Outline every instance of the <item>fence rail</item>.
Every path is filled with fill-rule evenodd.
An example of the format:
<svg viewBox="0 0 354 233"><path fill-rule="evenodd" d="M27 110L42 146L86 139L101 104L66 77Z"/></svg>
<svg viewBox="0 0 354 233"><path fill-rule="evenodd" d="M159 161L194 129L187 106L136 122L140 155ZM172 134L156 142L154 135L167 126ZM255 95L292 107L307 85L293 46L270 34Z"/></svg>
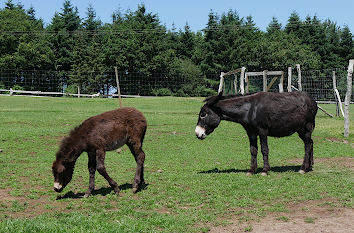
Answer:
<svg viewBox="0 0 354 233"><path fill-rule="evenodd" d="M70 72L66 72L35 70L0 70L0 94L8 94L34 95L43 96L48 95L61 97L66 96L95 97L116 97L116 81L114 71L102 72L92 72L88 74L82 74L80 86L80 96L77 91L78 84L73 80L77 80L77 76ZM121 91L124 96L147 96L166 95L189 96L206 96L214 93L218 90L220 74L210 74L192 79L180 75L164 74L159 73L151 74L123 72L118 73ZM335 95L333 89L333 73L336 77L336 84L341 100L344 100L346 89L346 84L347 68L334 69L309 71L301 71L301 79L302 89L312 95L316 101L332 102L336 102ZM252 76L248 76L248 88L250 92L259 91L263 90L264 81L270 84L279 73L267 73L267 80L264 80L264 72L259 72L258 77L256 73ZM291 84L298 89L298 70L294 68L283 72L282 71L285 80L291 71ZM234 77L239 75L239 73L225 76L225 88L227 89L228 81L230 86L234 85ZM273 86L269 86L269 91L279 91L278 82L277 80ZM284 91L288 91L287 84L288 82L284 80ZM350 102L354 101L353 94Z"/></svg>

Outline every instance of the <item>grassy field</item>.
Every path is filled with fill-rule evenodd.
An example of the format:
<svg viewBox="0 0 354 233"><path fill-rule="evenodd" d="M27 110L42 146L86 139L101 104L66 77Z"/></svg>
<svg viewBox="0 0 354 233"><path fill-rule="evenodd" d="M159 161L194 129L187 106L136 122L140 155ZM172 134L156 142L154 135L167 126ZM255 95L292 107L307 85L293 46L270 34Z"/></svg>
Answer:
<svg viewBox="0 0 354 233"><path fill-rule="evenodd" d="M82 154L78 160L72 181L59 196L52 190L53 180L51 169L60 140L74 127L90 116L115 108L118 103L116 99L33 98L32 97L0 97L0 180L0 232L200 232L205 232L216 226L225 226L236 219L241 223L249 223L244 231L252 231L252 222L263 218L272 213L279 213L279 219L289 220L286 214L291 206L314 200L334 208L353 208L353 186L354 180L352 159L354 152L354 106L351 106L351 138L343 138L343 118L329 118L319 110L314 135L314 171L303 175L297 173L301 165L304 152L304 145L297 135L284 138L269 138L271 172L265 178L258 173L248 178L244 173L249 169L250 159L248 140L245 132L240 125L228 122L222 122L212 135L203 141L197 139L194 132L198 113L202 104L202 98L153 98L123 99L123 105L135 107L144 113L149 124L144 143L144 149L146 153L145 170L145 178L147 185L141 192L132 195L131 188L136 165L128 148L124 146L121 153L109 152L106 157L107 172L117 181L121 188L121 194L117 197L102 176L96 174L96 190L92 196L86 199L78 197L88 188L87 154ZM321 105L334 114L334 105ZM259 153L258 162L261 170L263 162Z"/></svg>

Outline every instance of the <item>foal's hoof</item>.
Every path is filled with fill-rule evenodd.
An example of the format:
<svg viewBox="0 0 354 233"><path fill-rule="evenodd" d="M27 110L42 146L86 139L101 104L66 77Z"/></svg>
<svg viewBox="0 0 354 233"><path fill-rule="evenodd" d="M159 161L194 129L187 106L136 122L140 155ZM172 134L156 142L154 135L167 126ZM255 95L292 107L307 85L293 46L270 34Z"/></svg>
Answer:
<svg viewBox="0 0 354 233"><path fill-rule="evenodd" d="M301 170L298 171L298 173L303 174L305 174L305 171L301 169Z"/></svg>
<svg viewBox="0 0 354 233"><path fill-rule="evenodd" d="M263 176L267 176L267 172L262 172L261 175Z"/></svg>
<svg viewBox="0 0 354 233"><path fill-rule="evenodd" d="M254 174L252 172L248 172L247 171L246 176L252 176Z"/></svg>

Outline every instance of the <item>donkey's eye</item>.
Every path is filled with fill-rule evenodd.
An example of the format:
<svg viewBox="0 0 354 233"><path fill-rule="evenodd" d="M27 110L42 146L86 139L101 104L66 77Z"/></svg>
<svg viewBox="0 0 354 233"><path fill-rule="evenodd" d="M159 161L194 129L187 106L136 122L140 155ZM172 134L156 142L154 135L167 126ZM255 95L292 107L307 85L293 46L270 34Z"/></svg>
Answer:
<svg viewBox="0 0 354 233"><path fill-rule="evenodd" d="M201 119L203 119L207 117L207 114L206 113L202 113L200 116Z"/></svg>

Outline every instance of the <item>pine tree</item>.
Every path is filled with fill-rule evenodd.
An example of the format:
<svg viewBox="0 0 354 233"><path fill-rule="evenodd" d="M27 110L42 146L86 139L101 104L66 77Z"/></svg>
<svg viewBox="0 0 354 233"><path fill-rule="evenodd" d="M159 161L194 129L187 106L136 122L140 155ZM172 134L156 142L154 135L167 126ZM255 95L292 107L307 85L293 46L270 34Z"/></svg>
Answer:
<svg viewBox="0 0 354 233"><path fill-rule="evenodd" d="M278 20L278 19L274 17L273 17L271 22L269 24L267 28L268 29L266 29L269 34L272 33L280 32L282 28L281 22L280 24Z"/></svg>
<svg viewBox="0 0 354 233"><path fill-rule="evenodd" d="M52 33L55 32L55 34L51 38L51 42L53 45L53 49L55 52L55 69L61 71L70 71L73 58L74 38L74 34L76 30L80 29L81 25L81 20L78 14L77 8L74 8L69 0L65 0L63 5L62 12L58 13L56 12L53 18L51 24L46 29Z"/></svg>
<svg viewBox="0 0 354 233"><path fill-rule="evenodd" d="M354 48L353 40L353 36L348 26L345 26L341 31L340 38L339 53L340 57L344 59L344 62L348 62L350 59L354 59L354 52L353 48Z"/></svg>

